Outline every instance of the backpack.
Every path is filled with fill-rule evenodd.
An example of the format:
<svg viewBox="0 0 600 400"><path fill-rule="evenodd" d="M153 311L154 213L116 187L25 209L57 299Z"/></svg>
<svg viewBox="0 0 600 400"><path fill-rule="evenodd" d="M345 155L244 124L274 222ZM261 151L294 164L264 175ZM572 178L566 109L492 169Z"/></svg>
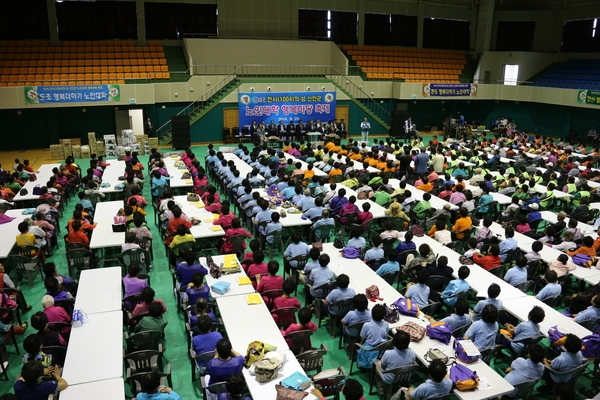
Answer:
<svg viewBox="0 0 600 400"><path fill-rule="evenodd" d="M19 193L21 196L25 196L28 195L28 190L26 188L22 188L19 192Z"/></svg>
<svg viewBox="0 0 600 400"><path fill-rule="evenodd" d="M584 358L592 360L600 359L600 334L593 334L585 337L581 339L582 343L582 347L581 352Z"/></svg>
<svg viewBox="0 0 600 400"><path fill-rule="evenodd" d="M359 257L360 253L361 252L357 249L352 247L343 247L341 251L343 257L345 258L354 259Z"/></svg>
<svg viewBox="0 0 600 400"><path fill-rule="evenodd" d="M463 365L454 363L450 369L449 376L452 381L455 388L460 391L466 391L475 390L478 386L479 378L476 372Z"/></svg>
<svg viewBox="0 0 600 400"><path fill-rule="evenodd" d="M548 333L548 337L550 341L553 345L560 346L564 345L564 344L566 340L566 333L561 332L561 328L557 325L556 325L549 328Z"/></svg>
<svg viewBox="0 0 600 400"><path fill-rule="evenodd" d="M206 260L210 275L215 279L217 279L221 277L222 273L221 268L215 263L214 262L211 256L206 256Z"/></svg>
<svg viewBox="0 0 600 400"><path fill-rule="evenodd" d="M333 246L338 249L340 249L344 248L344 244L341 238L336 238L333 243Z"/></svg>
<svg viewBox="0 0 600 400"><path fill-rule="evenodd" d="M411 316L416 316L420 313L418 304L417 304L406 298L401 298L396 301L392 304L397 307L396 308L400 314Z"/></svg>
<svg viewBox="0 0 600 400"><path fill-rule="evenodd" d="M384 320L389 323L393 324L399 321L400 317L398 312L396 308L393 304L390 306L385 305L387 304L383 304L386 308L386 315L384 316Z"/></svg>
<svg viewBox="0 0 600 400"><path fill-rule="evenodd" d="M463 255L460 255L459 258L459 263L462 265L474 265L474 261L471 259Z"/></svg>
<svg viewBox="0 0 600 400"><path fill-rule="evenodd" d="M580 266L584 267L589 268L593 263L594 258L588 255L582 254L575 254L572 258L573 263Z"/></svg>
<svg viewBox="0 0 600 400"><path fill-rule="evenodd" d="M465 363L472 363L478 361L481 357L481 355L473 356L468 356L461 343L464 339L459 338L455 338L453 346L454 352L455 350L455 355L457 359Z"/></svg>
<svg viewBox="0 0 600 400"><path fill-rule="evenodd" d="M410 229L414 236L419 237L423 237L424 235L424 230L422 226L418 225L412 225Z"/></svg>
<svg viewBox="0 0 600 400"><path fill-rule="evenodd" d="M452 330L449 325L442 321L439 321L428 325L426 329L426 333L429 338L438 340L446 345L449 344L452 336Z"/></svg>
<svg viewBox="0 0 600 400"><path fill-rule="evenodd" d="M374 302L377 300L384 300L380 297L380 293L378 288L376 285L372 285L366 288L366 296L369 300Z"/></svg>
<svg viewBox="0 0 600 400"><path fill-rule="evenodd" d="M405 324L397 328L397 330L406 332L410 337L410 341L414 342L418 342L425 336L426 332L426 328L419 325L412 321L410 321Z"/></svg>

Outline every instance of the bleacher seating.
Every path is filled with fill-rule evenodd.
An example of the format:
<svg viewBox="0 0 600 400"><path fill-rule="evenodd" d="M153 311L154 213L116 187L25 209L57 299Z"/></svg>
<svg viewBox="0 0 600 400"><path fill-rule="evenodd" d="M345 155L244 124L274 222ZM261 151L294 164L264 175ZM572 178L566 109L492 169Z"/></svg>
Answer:
<svg viewBox="0 0 600 400"><path fill-rule="evenodd" d="M540 86L579 89L600 89L600 59L570 59L545 73L531 84L534 86Z"/></svg>
<svg viewBox="0 0 600 400"><path fill-rule="evenodd" d="M467 63L464 51L398 47L345 45L341 48L363 71L368 79L403 80L407 82L427 82L460 83L459 77Z"/></svg>
<svg viewBox="0 0 600 400"><path fill-rule="evenodd" d="M96 41L65 41L62 46L50 46L47 41L35 40L33 41L0 41L0 86L34 86L108 84L121 84L130 79L169 79L170 75L161 41L149 41L147 46L139 46L132 40Z"/></svg>

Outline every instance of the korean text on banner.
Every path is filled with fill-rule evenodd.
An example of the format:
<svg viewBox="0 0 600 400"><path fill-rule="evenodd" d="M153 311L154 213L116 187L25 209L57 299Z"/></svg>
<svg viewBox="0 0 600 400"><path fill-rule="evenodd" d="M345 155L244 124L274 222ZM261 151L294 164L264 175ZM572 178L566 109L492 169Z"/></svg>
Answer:
<svg viewBox="0 0 600 400"><path fill-rule="evenodd" d="M464 96L475 97L477 94L477 84L444 84L428 83L430 84L423 83L423 97L445 97Z"/></svg>
<svg viewBox="0 0 600 400"><path fill-rule="evenodd" d="M25 86L24 90L26 102L29 104L52 103L73 102L97 102L120 101L120 85L116 84L112 85L92 85L70 86Z"/></svg>

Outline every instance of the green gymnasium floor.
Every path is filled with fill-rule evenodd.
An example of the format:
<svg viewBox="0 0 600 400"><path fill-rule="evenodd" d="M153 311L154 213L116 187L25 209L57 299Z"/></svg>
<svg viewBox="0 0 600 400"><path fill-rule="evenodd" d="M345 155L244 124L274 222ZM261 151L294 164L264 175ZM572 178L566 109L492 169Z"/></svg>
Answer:
<svg viewBox="0 0 600 400"><path fill-rule="evenodd" d="M164 249L159 240L155 240L154 249L154 269L151 283L157 297L165 302L168 310L165 316L169 322L166 331L166 362L171 363L173 388L184 399L196 399L201 398L198 381L192 382L183 314L177 311L168 264ZM344 366L349 372L350 363L344 350L338 350L338 338L330 339L326 324L313 335L313 345L317 347L323 342L331 351L324 358L324 369ZM41 299L45 292L40 277L36 277L34 289L30 289L25 281L20 283L28 302L32 307L31 311L23 315L23 320L28 320L33 313L42 310ZM13 383L20 373L21 365L21 356L17 355L13 346L8 345L9 361L9 382L0 381L0 393L12 392ZM579 379L576 386L578 398L593 397L599 390L588 374ZM55 250L49 261L56 263L59 273L67 274L64 243L61 237L59 243L60 248ZM379 395L368 395L368 376L355 368L352 377L361 381L364 385L367 400L381 399ZM155 238L160 238L159 233L154 224L153 208L148 208L148 224ZM74 197L66 209L60 225L65 226L72 213L76 202ZM90 368L94 368L94 358L102 356L102 343L98 343L98 347L90 350ZM203 160L207 150L207 146L194 146L193 150L198 158ZM411 381L416 385L426 380L426 372L423 368ZM509 366L507 362L499 359L491 364L498 371L503 371ZM534 398L545 399L553 399L551 392L539 393L534 390ZM30 327L24 336L17 337L22 354L22 341L27 334L33 333L34 329ZM150 183L144 185L144 196L150 200ZM78 160L82 167L87 167L89 160ZM140 156L143 165L147 165L147 156ZM299 289L298 293L300 302L304 305L304 299ZM274 256L282 264L281 255ZM247 349L235 349L242 354ZM262 339L251 337L249 341ZM131 395L126 385L126 394ZM426 143L430 138L424 138ZM543 344L548 345L546 339Z"/></svg>

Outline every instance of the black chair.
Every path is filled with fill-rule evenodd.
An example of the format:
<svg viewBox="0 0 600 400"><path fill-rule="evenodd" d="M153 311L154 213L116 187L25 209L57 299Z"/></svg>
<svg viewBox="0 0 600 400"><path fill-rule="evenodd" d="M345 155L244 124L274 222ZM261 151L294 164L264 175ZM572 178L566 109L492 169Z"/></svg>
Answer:
<svg viewBox="0 0 600 400"><path fill-rule="evenodd" d="M296 356L306 350L311 350L312 348L310 345L310 339L314 332L310 330L302 330L294 332L284 336L287 341L287 339L291 340L290 349Z"/></svg>
<svg viewBox="0 0 600 400"><path fill-rule="evenodd" d="M353 309L354 305L354 298L342 300L333 303L328 306L331 307L335 307L338 312L334 315L330 314L330 337L335 339L336 333L336 329L338 325L341 325L341 321L349 311ZM319 327L321 327L322 317L319 320Z"/></svg>
<svg viewBox="0 0 600 400"><path fill-rule="evenodd" d="M126 340L127 346L127 352L130 352L144 350L156 350L161 351L163 350L162 343L163 333L159 331L144 331L129 336L128 332L124 332Z"/></svg>
<svg viewBox="0 0 600 400"><path fill-rule="evenodd" d="M42 346L41 351L47 355L52 355L52 364L55 365L64 366L66 355L67 348L62 346Z"/></svg>
<svg viewBox="0 0 600 400"><path fill-rule="evenodd" d="M344 386L347 374L343 366L338 367L339 374L335 376L318 379L313 381L315 388L319 389L324 397L329 397L333 396L334 400L340 400L339 394Z"/></svg>
<svg viewBox="0 0 600 400"><path fill-rule="evenodd" d="M394 387L405 386L410 386L409 383L411 377L414 371L418 368L418 364L413 364L399 367L387 370L384 370L381 364L381 360L375 360L374 366L371 370L371 376L369 388L369 395L373 395L373 386L380 382L383 390L383 399L388 400L391 398ZM393 382L390 384L383 382L382 377L383 373L389 374L393 374L394 376Z"/></svg>
<svg viewBox="0 0 600 400"><path fill-rule="evenodd" d="M321 344L320 348L308 350L296 355L296 358L302 368L306 373L314 371L320 373L322 369L323 365L323 358L329 350L325 344Z"/></svg>
<svg viewBox="0 0 600 400"><path fill-rule="evenodd" d="M387 258L378 258L376 259L372 259L366 262L367 265L374 271L375 271L383 264L387 262Z"/></svg>

